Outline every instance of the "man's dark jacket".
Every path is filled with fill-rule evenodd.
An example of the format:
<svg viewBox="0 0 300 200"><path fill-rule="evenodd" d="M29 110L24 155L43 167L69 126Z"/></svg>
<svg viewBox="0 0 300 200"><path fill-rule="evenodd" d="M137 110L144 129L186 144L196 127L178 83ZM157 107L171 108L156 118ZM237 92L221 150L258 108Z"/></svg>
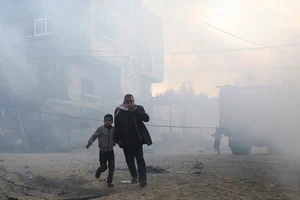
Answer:
<svg viewBox="0 0 300 200"><path fill-rule="evenodd" d="M139 137L142 144L147 144L148 146L152 145L152 140L148 130L147 129L144 123L145 122L149 122L150 119L148 115L142 106L138 106L136 110L133 112L132 116L134 116L135 124L136 131ZM117 108L115 111L115 121L114 119L115 131L114 138L117 143L120 141L123 143L131 142L128 139L129 134L131 134L127 122L128 112L130 112L131 111L127 111Z"/></svg>

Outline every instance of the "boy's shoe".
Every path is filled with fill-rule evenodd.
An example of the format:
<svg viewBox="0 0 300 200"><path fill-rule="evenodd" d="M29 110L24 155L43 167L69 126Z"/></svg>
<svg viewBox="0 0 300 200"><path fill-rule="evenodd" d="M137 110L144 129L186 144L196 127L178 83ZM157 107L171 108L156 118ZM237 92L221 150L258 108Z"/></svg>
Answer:
<svg viewBox="0 0 300 200"><path fill-rule="evenodd" d="M140 187L143 188L147 185L147 183L144 179L143 181L140 181Z"/></svg>
<svg viewBox="0 0 300 200"><path fill-rule="evenodd" d="M138 182L138 181L137 177L132 177L131 184L137 184Z"/></svg>
<svg viewBox="0 0 300 200"><path fill-rule="evenodd" d="M96 178L99 179L101 174L101 168L99 167L96 172L95 175Z"/></svg>
<svg viewBox="0 0 300 200"><path fill-rule="evenodd" d="M109 188L113 188L114 186L115 185L111 183L107 183L107 185Z"/></svg>

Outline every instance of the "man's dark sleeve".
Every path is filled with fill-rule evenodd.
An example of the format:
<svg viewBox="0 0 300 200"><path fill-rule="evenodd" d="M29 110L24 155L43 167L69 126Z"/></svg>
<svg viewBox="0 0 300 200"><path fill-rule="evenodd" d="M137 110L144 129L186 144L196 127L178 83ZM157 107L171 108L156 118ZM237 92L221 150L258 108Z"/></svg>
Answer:
<svg viewBox="0 0 300 200"><path fill-rule="evenodd" d="M136 111L135 111L137 115L141 120L145 122L149 122L150 118L148 114L147 114L142 106L138 106L140 107L137 107Z"/></svg>

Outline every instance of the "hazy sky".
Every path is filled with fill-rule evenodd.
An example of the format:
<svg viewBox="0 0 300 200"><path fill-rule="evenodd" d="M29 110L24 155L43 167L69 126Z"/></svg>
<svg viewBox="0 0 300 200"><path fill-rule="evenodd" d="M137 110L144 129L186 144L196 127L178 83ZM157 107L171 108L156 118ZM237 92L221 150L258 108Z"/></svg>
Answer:
<svg viewBox="0 0 300 200"><path fill-rule="evenodd" d="M203 51L229 49L251 48L260 47L256 45L234 38L210 27L202 23L189 15L189 13L219 28L243 38L267 46L276 46L276 45L300 43L300 2L292 0L200 0L144 0L143 4L150 9L157 15L162 17L164 21L165 52L194 51ZM293 81L297 79L297 73L300 73L299 59L297 54L300 50L300 46L294 47L234 52L209 53L194 55L187 55L165 56L165 81L161 84L155 84L153 87L153 94L161 92L170 87L177 87L183 82L187 82L192 83L197 92L207 93L211 96L217 95L218 91L216 85L233 84L248 84L251 78L253 84L260 84L279 83L286 79Z"/></svg>

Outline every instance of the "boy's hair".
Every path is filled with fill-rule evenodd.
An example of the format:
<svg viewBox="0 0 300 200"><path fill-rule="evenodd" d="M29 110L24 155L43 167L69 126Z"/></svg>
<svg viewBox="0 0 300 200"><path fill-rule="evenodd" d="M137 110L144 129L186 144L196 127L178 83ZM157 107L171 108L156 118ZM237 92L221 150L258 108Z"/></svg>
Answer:
<svg viewBox="0 0 300 200"><path fill-rule="evenodd" d="M104 117L104 119L109 118L112 120L113 120L113 116L110 114L106 114Z"/></svg>

